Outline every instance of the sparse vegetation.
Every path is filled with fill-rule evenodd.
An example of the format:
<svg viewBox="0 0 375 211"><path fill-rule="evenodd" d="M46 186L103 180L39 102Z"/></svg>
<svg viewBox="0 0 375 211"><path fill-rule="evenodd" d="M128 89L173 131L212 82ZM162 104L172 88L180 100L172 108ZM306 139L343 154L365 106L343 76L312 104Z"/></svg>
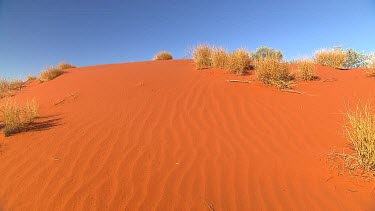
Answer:
<svg viewBox="0 0 375 211"><path fill-rule="evenodd" d="M283 56L280 50L276 50L272 48L265 46L263 46L256 49L256 50L251 53L251 59L254 61L258 60L262 60L266 58L271 58L275 60L281 61L283 58Z"/></svg>
<svg viewBox="0 0 375 211"><path fill-rule="evenodd" d="M370 55L369 56L369 60L367 73L369 77L375 77L375 53Z"/></svg>
<svg viewBox="0 0 375 211"><path fill-rule="evenodd" d="M341 48L334 48L330 49L323 49L315 52L314 57L314 62L321 65L326 66L332 67L333 68L340 69L345 68L345 64L347 55Z"/></svg>
<svg viewBox="0 0 375 211"><path fill-rule="evenodd" d="M354 110L347 109L346 116L348 122L345 127L346 134L351 144L357 155L357 161L360 166L366 171L375 171L375 115L374 111L369 104L358 103L358 104Z"/></svg>
<svg viewBox="0 0 375 211"><path fill-rule="evenodd" d="M27 102L24 106L21 106L14 102L8 101L7 101L0 105L0 120L2 121L3 125L3 132L6 137L19 132L28 124L32 122L38 115L38 108L39 110L38 104L34 101Z"/></svg>
<svg viewBox="0 0 375 211"><path fill-rule="evenodd" d="M222 48L215 48L212 50L211 57L212 67L221 69L225 69L227 64L228 58L228 54L226 50Z"/></svg>
<svg viewBox="0 0 375 211"><path fill-rule="evenodd" d="M173 59L173 55L172 57L171 53L164 51L160 51L162 52L159 52L155 55L153 59L154 61L157 60L171 60Z"/></svg>
<svg viewBox="0 0 375 211"><path fill-rule="evenodd" d="M36 77L32 75L28 75L27 77L27 81L31 81L36 79Z"/></svg>
<svg viewBox="0 0 375 211"><path fill-rule="evenodd" d="M64 72L65 71L61 69L56 67L51 67L44 70L39 74L38 79L42 82L46 82L51 80L63 74Z"/></svg>
<svg viewBox="0 0 375 211"><path fill-rule="evenodd" d="M234 51L228 56L228 58L226 64L226 69L230 72L238 75L242 75L244 73L245 69L249 67L250 65L250 57L248 52L244 49L238 49Z"/></svg>
<svg viewBox="0 0 375 211"><path fill-rule="evenodd" d="M284 63L281 62L276 59L274 59L269 57L267 58L256 60L254 61L255 65L255 74L257 79L263 84L275 86L280 89L284 89L289 87L290 80L291 80L289 67L288 64Z"/></svg>
<svg viewBox="0 0 375 211"><path fill-rule="evenodd" d="M64 70L72 68L76 68L76 66L70 64L65 62L60 62L57 66L56 68L62 70Z"/></svg>
<svg viewBox="0 0 375 211"><path fill-rule="evenodd" d="M296 66L297 77L300 79L305 80L312 80L316 77L315 74L316 67L314 62L312 60L308 59L302 59L298 60L295 60L294 63Z"/></svg>
<svg viewBox="0 0 375 211"><path fill-rule="evenodd" d="M14 93L14 91L18 91L23 87L24 83L22 80L12 80L0 79L0 98L8 97L13 95Z"/></svg>
<svg viewBox="0 0 375 211"><path fill-rule="evenodd" d="M199 45L195 47L192 52L195 65L196 69L201 69L209 67L213 66L212 65L212 49L207 45Z"/></svg>

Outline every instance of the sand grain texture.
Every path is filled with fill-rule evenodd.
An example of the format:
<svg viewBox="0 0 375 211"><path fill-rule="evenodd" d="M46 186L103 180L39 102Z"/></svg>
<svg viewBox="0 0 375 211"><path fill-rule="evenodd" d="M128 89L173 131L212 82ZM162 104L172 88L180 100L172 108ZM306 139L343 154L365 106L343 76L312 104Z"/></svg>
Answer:
<svg viewBox="0 0 375 211"><path fill-rule="evenodd" d="M375 207L371 200L374 182L367 182L347 176L338 176L336 172L331 170L326 155L332 147L347 147L342 130L344 101L360 99L373 99L375 92L375 79L365 77L363 70L339 71L324 67L319 67L318 74L322 79L336 78L331 82L312 81L298 83L297 89L307 94L288 93L265 87L258 83L227 83L229 79L253 81L253 75L238 77L215 70L196 71L191 60L177 60L93 66L74 69L50 82L29 84L15 99L20 101L35 98L41 105L41 116L31 130L8 138L0 137L0 210L210 210L209 205L216 210L370 210Z"/></svg>

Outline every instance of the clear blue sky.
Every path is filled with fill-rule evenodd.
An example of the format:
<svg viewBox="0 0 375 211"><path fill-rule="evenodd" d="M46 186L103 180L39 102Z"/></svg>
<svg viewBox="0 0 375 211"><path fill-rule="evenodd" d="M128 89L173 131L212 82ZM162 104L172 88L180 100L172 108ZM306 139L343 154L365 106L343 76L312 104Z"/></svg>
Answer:
<svg viewBox="0 0 375 211"><path fill-rule="evenodd" d="M199 43L204 43L223 46L229 50L243 46L249 50L265 45L281 50L287 59L311 54L317 48L341 45L360 51L371 52L375 51L375 0L334 1L330 0L301 1L293 0L277 1L273 0L257 1L250 0L234 1L193 0L189 1L165 0L59 0L0 0L0 77L23 77L30 73L35 74L47 66L54 65L60 61L66 61L79 66L136 61L150 60L158 50L168 50L177 58L182 58L189 48Z"/></svg>

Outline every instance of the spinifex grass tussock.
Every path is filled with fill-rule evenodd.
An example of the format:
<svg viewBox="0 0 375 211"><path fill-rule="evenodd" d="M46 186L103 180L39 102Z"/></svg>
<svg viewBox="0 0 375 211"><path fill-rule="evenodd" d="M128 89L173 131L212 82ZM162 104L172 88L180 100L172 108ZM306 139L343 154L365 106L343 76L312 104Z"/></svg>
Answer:
<svg viewBox="0 0 375 211"><path fill-rule="evenodd" d="M211 57L212 67L221 69L225 69L227 64L228 58L228 54L226 50L222 48L215 48L212 50Z"/></svg>
<svg viewBox="0 0 375 211"><path fill-rule="evenodd" d="M0 105L0 119L3 125L2 124L3 130L3 132L6 137L19 132L28 124L32 122L38 115L38 113L39 107L35 100L28 102L24 105L20 105L13 101L7 101L1 104Z"/></svg>
<svg viewBox="0 0 375 211"><path fill-rule="evenodd" d="M72 68L76 68L76 66L70 64L65 62L60 62L57 66L56 68L59 69L63 70Z"/></svg>
<svg viewBox="0 0 375 211"><path fill-rule="evenodd" d="M315 64L312 60L308 59L299 59L294 61L295 66L297 75L298 78L304 80L314 80L316 76L315 75L316 68Z"/></svg>
<svg viewBox="0 0 375 211"><path fill-rule="evenodd" d="M42 82L46 82L56 78L64 73L64 70L61 69L56 67L51 67L44 70L39 74L38 79Z"/></svg>
<svg viewBox="0 0 375 211"><path fill-rule="evenodd" d="M340 48L334 48L330 49L324 49L316 51L314 55L314 62L321 65L326 66L333 67L331 68L341 69L345 67L345 64L347 56L346 52L344 51Z"/></svg>
<svg viewBox="0 0 375 211"><path fill-rule="evenodd" d="M233 73L239 75L243 75L246 69L249 68L250 64L250 57L248 52L244 49L238 49L234 51L228 56L228 58L226 64L226 69L231 73Z"/></svg>
<svg viewBox="0 0 375 211"><path fill-rule="evenodd" d="M358 163L364 171L375 171L375 112L369 103L366 104L359 102L353 110L348 108L345 115L347 122L344 127L345 128L345 132L350 144L354 150L356 154L356 158Z"/></svg>
<svg viewBox="0 0 375 211"><path fill-rule="evenodd" d="M263 58L265 59L261 59L254 61L255 67L255 73L257 80L264 84L274 86L280 89L284 89L289 87L291 79L289 67L289 65L272 58Z"/></svg>
<svg viewBox="0 0 375 211"><path fill-rule="evenodd" d="M153 59L154 61L157 60L172 60L173 58L172 54L166 51L163 51L159 52L155 55Z"/></svg>
<svg viewBox="0 0 375 211"><path fill-rule="evenodd" d="M195 65L196 69L200 69L207 68L212 66L212 50L210 46L206 45L199 45L195 47L192 52L193 58Z"/></svg>

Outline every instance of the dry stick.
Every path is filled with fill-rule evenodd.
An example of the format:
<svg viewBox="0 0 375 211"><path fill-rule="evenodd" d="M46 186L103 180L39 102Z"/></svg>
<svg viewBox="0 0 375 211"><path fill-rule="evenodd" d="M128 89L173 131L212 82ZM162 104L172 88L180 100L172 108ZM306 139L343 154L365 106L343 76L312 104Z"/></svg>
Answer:
<svg viewBox="0 0 375 211"><path fill-rule="evenodd" d="M76 98L76 95L72 93L70 95L59 101L55 103L54 104L54 105L58 105L64 102L69 98L72 97Z"/></svg>
<svg viewBox="0 0 375 211"><path fill-rule="evenodd" d="M335 78L330 78L332 79L326 79L320 81L322 82L333 82L338 80Z"/></svg>
<svg viewBox="0 0 375 211"><path fill-rule="evenodd" d="M211 211L215 211L214 207L212 206L214 205L209 204L207 201L203 200L208 207Z"/></svg>
<svg viewBox="0 0 375 211"><path fill-rule="evenodd" d="M245 83L249 83L250 85L251 81L243 80L235 80L229 79L231 80L225 80L228 82L234 82Z"/></svg>
<svg viewBox="0 0 375 211"><path fill-rule="evenodd" d="M279 91L286 92L295 93L300 94L304 94L306 93L302 92L290 89L282 89Z"/></svg>

